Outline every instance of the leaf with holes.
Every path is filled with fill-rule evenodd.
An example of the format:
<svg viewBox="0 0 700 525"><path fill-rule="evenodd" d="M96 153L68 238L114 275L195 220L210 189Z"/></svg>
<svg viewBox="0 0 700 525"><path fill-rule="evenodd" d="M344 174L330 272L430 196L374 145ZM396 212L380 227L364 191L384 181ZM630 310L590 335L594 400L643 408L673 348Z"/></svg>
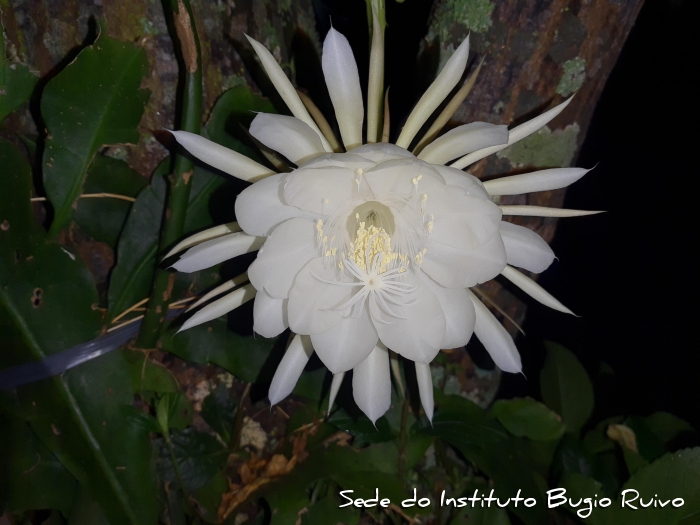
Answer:
<svg viewBox="0 0 700 525"><path fill-rule="evenodd" d="M32 430L73 476L89 490L91 498L97 501L112 525L155 525L157 517L156 485L151 465L148 433L135 419L124 417L123 409L132 405L134 393L128 368L122 354L114 352L83 364L61 375L17 388L17 399ZM99 300L93 276L75 255L47 239L42 229L35 221L30 206L31 170L19 152L7 142L0 141L0 163L3 167L2 177L8 197L0 201L0 224L7 220L7 228L0 230L0 325L3 335L3 350L0 354L0 368L34 361L95 338L100 332L101 314L94 306Z"/></svg>
<svg viewBox="0 0 700 525"><path fill-rule="evenodd" d="M139 87L148 70L145 50L135 45L110 38L103 32L92 46L83 49L73 61L46 84L41 101L41 111L48 133L43 155L43 176L46 193L54 209L54 218L50 232L56 234L69 224L75 210L76 201L81 193L88 168L98 148L106 144L136 143L140 139L137 129L150 93Z"/></svg>

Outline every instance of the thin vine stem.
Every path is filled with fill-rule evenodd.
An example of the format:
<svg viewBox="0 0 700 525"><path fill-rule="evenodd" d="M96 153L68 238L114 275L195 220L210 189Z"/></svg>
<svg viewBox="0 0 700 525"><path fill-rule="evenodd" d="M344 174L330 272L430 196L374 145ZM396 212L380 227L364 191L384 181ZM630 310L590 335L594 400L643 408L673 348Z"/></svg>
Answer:
<svg viewBox="0 0 700 525"><path fill-rule="evenodd" d="M201 127L202 103L202 69L200 44L189 0L165 0L164 5L166 17L171 18L175 32L173 40L178 43L184 66L184 84L180 125L181 130L199 134ZM183 233L194 165L188 157L176 153L173 172L169 177L169 192L161 232L159 253L163 253L182 237ZM174 282L174 274L157 267L154 273L152 290L136 345L142 348L151 348L155 346L162 330L170 301Z"/></svg>

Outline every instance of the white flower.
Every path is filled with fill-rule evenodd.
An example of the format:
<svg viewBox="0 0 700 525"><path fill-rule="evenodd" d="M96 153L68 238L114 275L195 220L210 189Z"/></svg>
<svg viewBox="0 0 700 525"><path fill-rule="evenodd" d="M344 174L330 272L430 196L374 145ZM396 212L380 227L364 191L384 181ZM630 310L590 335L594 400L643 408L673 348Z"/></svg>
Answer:
<svg viewBox="0 0 700 525"><path fill-rule="evenodd" d="M424 146L417 157L407 150L419 130L463 76L468 56L468 39L455 52L407 120L396 144L376 143L378 118L369 119L367 144L362 145L364 110L357 68L347 40L332 28L323 45L323 68L346 153L333 152L338 143L322 117L313 119L271 54L258 42L248 39L293 116L257 114L249 131L255 138L299 167L290 173L275 174L266 167L196 135L173 131L177 140L197 158L232 175L255 183L240 193L235 206L238 222L207 230L177 245L171 254L190 247L173 267L190 273L257 249L259 253L247 272L250 282L200 310L183 325L184 329L206 322L254 297L254 331L269 338L289 328L296 334L274 376L269 397L273 404L290 394L313 350L334 375L330 404L346 371L353 369L354 399L373 422L391 405L389 349L415 362L421 399L429 419L433 413L432 383L428 364L442 348L463 347L475 332L502 371L521 372L521 360L510 336L484 305L467 289L501 274L537 300L563 312L572 313L514 266L537 273L547 268L555 256L545 241L529 229L501 220L503 215L569 216L590 213L523 206L496 206L491 197L562 188L582 177L587 169L554 169L482 182L460 169L533 133L561 112L569 101L514 129L481 122L457 127ZM198 304L245 283L244 275L210 292ZM371 67L370 90L382 84L375 79L378 67ZM367 96L374 99L382 93L372 92Z"/></svg>

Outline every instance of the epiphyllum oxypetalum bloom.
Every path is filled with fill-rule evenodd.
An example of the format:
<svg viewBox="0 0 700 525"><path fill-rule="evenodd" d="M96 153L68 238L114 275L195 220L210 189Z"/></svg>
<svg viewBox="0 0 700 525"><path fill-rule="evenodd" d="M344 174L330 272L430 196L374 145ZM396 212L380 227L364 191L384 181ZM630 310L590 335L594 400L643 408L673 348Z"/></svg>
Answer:
<svg viewBox="0 0 700 525"><path fill-rule="evenodd" d="M325 120L311 104L312 116L270 53L258 42L248 39L293 116L257 114L249 130L252 136L299 167L291 172L277 174L247 158L191 133L173 132L177 140L195 156L215 167L254 184L239 194L235 208L238 222L207 230L181 243L171 253L190 247L173 266L184 272L197 271L249 251L260 250L247 275L226 283L198 301L196 306L225 291L238 288L200 310L183 325L185 329L218 317L254 297L254 330L266 337L276 336L288 327L296 334L278 368L268 396L274 404L291 392L313 350L334 374L332 398L345 372L353 368L353 391L357 403L373 422L391 406L389 349L415 362L422 403L429 418L433 417L432 383L428 364L441 348L463 347L475 332L500 368L511 373L521 371L520 357L507 331L469 289L501 274L539 301L564 312L572 313L514 266L538 273L547 268L555 257L546 242L534 232L502 220L502 215L572 216L588 213L532 207L495 205L491 196L550 190L566 186L586 174L585 169L555 169L498 179L484 184L460 169L534 132L560 113L568 101L509 132L507 127L478 122L453 129L431 143L419 141L420 155L407 151L418 131L463 76L468 56L468 40L457 49L409 117L396 144L378 143L378 102L381 98L381 32L375 19L370 75L367 145L362 139L364 109L357 68L348 41L332 28L323 45L323 69L346 152L342 151ZM429 138L437 133L464 97L462 89L428 133Z"/></svg>

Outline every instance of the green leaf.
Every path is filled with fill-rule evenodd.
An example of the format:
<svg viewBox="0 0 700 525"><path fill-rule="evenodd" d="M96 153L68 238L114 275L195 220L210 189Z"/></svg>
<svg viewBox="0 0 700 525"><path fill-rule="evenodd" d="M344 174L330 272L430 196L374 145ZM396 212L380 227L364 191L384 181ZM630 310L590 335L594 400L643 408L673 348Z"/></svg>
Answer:
<svg viewBox="0 0 700 525"><path fill-rule="evenodd" d="M189 428L184 430L171 432L170 437L173 455L177 465L186 492L192 492L202 488L224 467L229 453L225 448L214 436ZM159 451L158 469L161 475L162 480L177 484L179 483L170 452L165 439L160 438L153 443Z"/></svg>
<svg viewBox="0 0 700 525"><path fill-rule="evenodd" d="M108 295L108 320L112 319L131 306L149 295L155 266L159 261L157 255L161 221L164 210L166 184L163 177L156 173L152 177L150 186L143 189L132 206L117 247L117 263L112 273ZM195 168L184 231L188 235L213 224L209 209L211 196L226 183L225 179L199 168ZM218 278L216 268L190 275L178 274L178 279L191 282L211 272ZM168 163L166 159L162 165Z"/></svg>
<svg viewBox="0 0 700 525"><path fill-rule="evenodd" d="M10 62L6 57L3 35L0 36L0 123L8 115L29 99L33 91L38 79L36 75L31 72L27 66L19 63Z"/></svg>
<svg viewBox="0 0 700 525"><path fill-rule="evenodd" d="M335 426L340 430L347 432L353 436L357 444L378 443L391 441L395 438L395 434L390 427L386 417L382 416L373 424L362 412L352 416L345 409L338 409L329 417L328 422Z"/></svg>
<svg viewBox="0 0 700 525"><path fill-rule="evenodd" d="M110 281L108 319L110 320L130 306L147 297L149 293L155 265L159 262L157 256L161 219L164 212L165 192L165 182L162 177L168 173L170 159L168 158L157 168L151 180L151 188L143 190L132 207L117 248L117 262ZM220 175L201 164L197 164L194 171L183 237L217 224L233 220L233 208L230 194L240 190L246 185L226 175ZM240 86L223 93L212 110L210 120L202 135L229 148L259 160L257 152L243 142L240 124L248 122L254 115L253 111L271 112L272 108L267 100L252 93L248 87ZM211 269L189 276L179 273L178 281L187 281L188 285L192 279L203 278L199 274L215 273ZM217 196L225 193L220 206L221 213L216 214L216 222L212 215L212 204ZM205 279L208 284L212 276L207 275Z"/></svg>
<svg viewBox="0 0 700 525"><path fill-rule="evenodd" d="M492 408L492 412L504 427L513 435L539 441L557 440L565 433L565 428L559 416L540 403L532 399L526 398L524 399L502 400L497 401Z"/></svg>
<svg viewBox="0 0 700 525"><path fill-rule="evenodd" d="M198 514L208 523L218 523L218 508L221 502L223 494L229 490L229 486L226 477L222 472L218 472L206 485L196 491L194 495L198 505Z"/></svg>
<svg viewBox="0 0 700 525"><path fill-rule="evenodd" d="M562 346L551 342L546 342L547 356L544 366L540 373L541 393L545 404L561 416L569 431L577 433L587 421L593 410L594 401L592 384L585 370L573 353Z"/></svg>
<svg viewBox="0 0 700 525"><path fill-rule="evenodd" d="M148 296L156 262L156 257L161 220L164 208L166 185L162 177L154 175L150 185L142 190L132 206L117 247L117 261L111 275L108 296L108 322L125 310Z"/></svg>
<svg viewBox="0 0 700 525"><path fill-rule="evenodd" d="M111 525L107 519L99 506L90 496L88 492L84 487L80 487L72 507L68 520L68 525Z"/></svg>
<svg viewBox="0 0 700 525"><path fill-rule="evenodd" d="M675 498L682 498L685 503L682 507L676 508L669 505L663 508L659 507L635 511L625 508L623 514L634 514L635 524L644 525L670 525L681 522L693 516L696 523L700 512L700 485L697 481L700 477L700 448L696 447L665 455L660 459L635 473L624 486L622 490L631 489L638 491L641 497L647 501L653 496L662 501L671 500Z"/></svg>
<svg viewBox="0 0 700 525"><path fill-rule="evenodd" d="M438 436L461 449L472 446L485 447L497 442L502 442L508 440L508 435L495 418L472 402L459 396L454 395L448 396L440 394L435 397L440 405L433 418L432 427L425 421L422 427L422 431L432 435Z"/></svg>
<svg viewBox="0 0 700 525"><path fill-rule="evenodd" d="M168 369L161 365L156 363L149 359L146 353L135 351L125 352L125 356L131 376L134 390L139 393L148 392L165 393L167 392L172 393L179 392L179 386L176 379Z"/></svg>
<svg viewBox="0 0 700 525"><path fill-rule="evenodd" d="M67 516L76 492L77 480L68 472L51 451L42 444L26 422L14 418L5 420L0 418L3 430L2 440L3 450L0 455L4 460L2 466L2 475L4 479L0 485L0 500L4 501L8 510L17 511L48 509L57 509Z"/></svg>
<svg viewBox="0 0 700 525"><path fill-rule="evenodd" d="M41 102L41 111L48 133L43 156L43 174L46 193L54 209L54 219L50 229L53 234L68 226L75 210L76 201L81 193L89 165L98 149L105 144L137 143L139 139L137 128L150 93L138 87L149 71L145 51L136 45L116 40L102 33L94 44L82 50L77 57L44 87Z"/></svg>
<svg viewBox="0 0 700 525"><path fill-rule="evenodd" d="M117 351L70 370L63 375L29 384L17 389L18 400L33 431L74 477L90 491L90 496L99 503L113 525L155 524L157 513L155 497L155 479L151 467L148 433L134 419L123 417L122 408L132 405L134 394L124 356ZM0 232L0 323L3 335L3 350L0 354L0 366L4 367L34 361L95 338L100 333L101 315L94 307L98 298L93 277L77 257L57 244L47 241L44 232L34 219L29 204L31 174L28 166L16 150L5 141L0 141L0 163L3 167L2 177L8 197L0 201L0 225L6 220L8 227Z"/></svg>
<svg viewBox="0 0 700 525"><path fill-rule="evenodd" d="M504 508L494 507L484 508L476 507L460 514L451 521L449 525L511 525L507 512Z"/></svg>
<svg viewBox="0 0 700 525"><path fill-rule="evenodd" d="M222 383L217 386L202 402L201 416L223 440L226 444L230 442L230 432L232 428L237 408L237 404L231 399L230 390Z"/></svg>
<svg viewBox="0 0 700 525"><path fill-rule="evenodd" d="M214 363L220 366L243 381L250 382L257 382L264 364L268 358L276 340L263 338L259 336L242 336L227 329L225 318L220 318L176 334L174 329L169 330L162 336L162 346L163 350L170 352L185 360L202 364Z"/></svg>
<svg viewBox="0 0 700 525"><path fill-rule="evenodd" d="M639 455L647 461L652 462L659 458L667 452L668 452L663 442L650 428L647 423L647 418L632 416L625 421L625 425L632 429L635 435Z"/></svg>
<svg viewBox="0 0 700 525"><path fill-rule="evenodd" d="M128 201L111 197L98 198L78 198L75 220L83 230L96 240L104 242L114 247L123 228L132 203ZM83 190L83 194L91 194L108 193L130 197L135 197L148 183L147 179L137 173L126 162L97 154L90 165Z"/></svg>
<svg viewBox="0 0 700 525"><path fill-rule="evenodd" d="M671 414L664 412L657 412L645 418L646 424L650 431L654 433L662 443L667 444L671 441L678 435L683 432L691 432L695 430L689 423Z"/></svg>
<svg viewBox="0 0 700 525"><path fill-rule="evenodd" d="M317 403L321 401L323 397L323 386L328 372L324 365L314 370L304 371L301 375L294 388L293 393L306 398Z"/></svg>
<svg viewBox="0 0 700 525"><path fill-rule="evenodd" d="M343 500L334 494L329 494L328 496L309 507L307 512L301 514L301 525L354 525L360 522L360 510L353 506L349 506L340 508L343 503L348 501Z"/></svg>

